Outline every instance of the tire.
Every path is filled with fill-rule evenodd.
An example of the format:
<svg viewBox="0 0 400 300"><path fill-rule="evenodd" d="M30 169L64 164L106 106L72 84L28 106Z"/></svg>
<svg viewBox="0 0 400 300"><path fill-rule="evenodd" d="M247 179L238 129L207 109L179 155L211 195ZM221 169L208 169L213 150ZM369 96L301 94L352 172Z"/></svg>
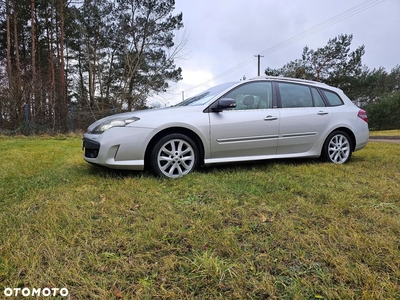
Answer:
<svg viewBox="0 0 400 300"><path fill-rule="evenodd" d="M151 152L149 165L152 172L157 176L167 178L176 178L181 177L191 172L197 168L199 160L199 153L198 148L191 138L183 134L175 133L163 137L157 142Z"/></svg>
<svg viewBox="0 0 400 300"><path fill-rule="evenodd" d="M352 155L352 142L348 134L343 131L338 130L331 133L326 140L323 147L322 153L322 157L324 161L333 163L338 164L343 164L348 163Z"/></svg>

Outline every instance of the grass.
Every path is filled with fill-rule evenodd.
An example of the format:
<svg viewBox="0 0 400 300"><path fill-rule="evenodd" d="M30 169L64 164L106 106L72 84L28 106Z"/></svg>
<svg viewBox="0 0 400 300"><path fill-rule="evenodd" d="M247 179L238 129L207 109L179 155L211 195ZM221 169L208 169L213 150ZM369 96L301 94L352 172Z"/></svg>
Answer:
<svg viewBox="0 0 400 300"><path fill-rule="evenodd" d="M400 130L396 129L398 130L393 130L377 131L371 131L370 134L372 136L395 136L400 137Z"/></svg>
<svg viewBox="0 0 400 300"><path fill-rule="evenodd" d="M96 168L83 161L79 137L1 137L0 182L0 296L5 288L21 288L68 287L70 299L400 299L400 144L371 142L361 151L355 153L350 164L341 166L310 160L269 161L255 164L206 168L177 180L161 180L142 172L117 172Z"/></svg>

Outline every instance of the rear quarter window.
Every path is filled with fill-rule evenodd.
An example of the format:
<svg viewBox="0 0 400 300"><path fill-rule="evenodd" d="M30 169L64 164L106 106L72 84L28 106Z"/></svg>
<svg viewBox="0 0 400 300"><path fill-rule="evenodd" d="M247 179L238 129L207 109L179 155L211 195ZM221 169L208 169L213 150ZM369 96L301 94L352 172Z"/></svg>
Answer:
<svg viewBox="0 0 400 300"><path fill-rule="evenodd" d="M343 105L343 102L341 98L335 93L330 91L324 90L322 90L322 91L326 98L329 104L329 106L338 106Z"/></svg>

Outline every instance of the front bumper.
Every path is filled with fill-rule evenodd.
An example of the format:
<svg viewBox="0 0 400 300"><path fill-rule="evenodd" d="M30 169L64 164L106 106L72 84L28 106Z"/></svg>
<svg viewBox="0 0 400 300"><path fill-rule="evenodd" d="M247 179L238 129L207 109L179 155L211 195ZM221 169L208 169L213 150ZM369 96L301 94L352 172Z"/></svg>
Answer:
<svg viewBox="0 0 400 300"><path fill-rule="evenodd" d="M84 160L90 163L114 169L137 170L144 170L144 160L146 148L150 138L152 129L143 128L121 127L123 128L112 128L100 135L85 133L83 139L82 148L84 151Z"/></svg>

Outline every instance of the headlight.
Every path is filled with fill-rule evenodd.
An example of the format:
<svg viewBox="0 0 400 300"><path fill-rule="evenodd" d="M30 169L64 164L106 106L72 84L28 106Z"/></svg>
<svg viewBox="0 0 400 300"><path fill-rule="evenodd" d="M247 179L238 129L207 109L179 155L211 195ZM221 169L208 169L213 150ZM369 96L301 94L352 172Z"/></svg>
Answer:
<svg viewBox="0 0 400 300"><path fill-rule="evenodd" d="M101 123L94 128L91 133L94 134L101 134L107 130L113 127L123 127L129 124L139 120L141 118L136 117L132 117L130 118L122 118L107 120Z"/></svg>

